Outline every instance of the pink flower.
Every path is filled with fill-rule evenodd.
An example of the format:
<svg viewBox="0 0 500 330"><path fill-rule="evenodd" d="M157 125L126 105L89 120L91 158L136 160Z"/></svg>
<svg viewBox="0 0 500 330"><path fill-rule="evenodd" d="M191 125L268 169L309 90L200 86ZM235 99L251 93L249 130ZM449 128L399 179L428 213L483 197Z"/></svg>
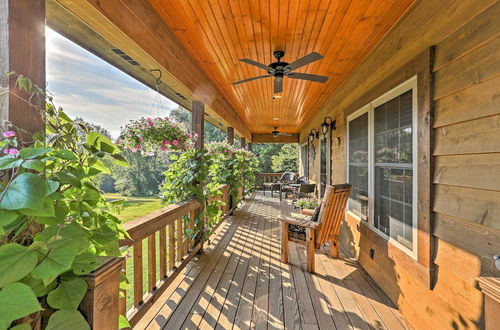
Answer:
<svg viewBox="0 0 500 330"><path fill-rule="evenodd" d="M152 127L155 126L154 122L150 121L148 121L147 124Z"/></svg>
<svg viewBox="0 0 500 330"><path fill-rule="evenodd" d="M169 145L170 143L170 141L168 140L166 140L162 142L166 145Z"/></svg>
<svg viewBox="0 0 500 330"><path fill-rule="evenodd" d="M7 131L3 133L3 136L7 138L10 138L16 136L16 133L13 131Z"/></svg>
<svg viewBox="0 0 500 330"><path fill-rule="evenodd" d="M172 142L172 143L174 146L178 146L179 143L177 139L176 141L175 138Z"/></svg>
<svg viewBox="0 0 500 330"><path fill-rule="evenodd" d="M120 144L120 138L118 138L115 140L115 144Z"/></svg>
<svg viewBox="0 0 500 330"><path fill-rule="evenodd" d="M141 145L137 145L136 144L135 149L138 150L142 149L142 146Z"/></svg>
<svg viewBox="0 0 500 330"><path fill-rule="evenodd" d="M153 152L149 152L145 154L148 156L153 156L156 154Z"/></svg>
<svg viewBox="0 0 500 330"><path fill-rule="evenodd" d="M152 121L152 118L148 118L150 117L146 118L146 121L149 121L147 122Z"/></svg>
<svg viewBox="0 0 500 330"><path fill-rule="evenodd" d="M139 141L142 142L143 142L143 137L138 137Z"/></svg>
<svg viewBox="0 0 500 330"><path fill-rule="evenodd" d="M18 149L13 148L11 149L6 149L3 151L5 155L6 154L17 156L19 153Z"/></svg>
<svg viewBox="0 0 500 330"><path fill-rule="evenodd" d="M162 151L166 151L168 149L164 146L162 146L160 147Z"/></svg>

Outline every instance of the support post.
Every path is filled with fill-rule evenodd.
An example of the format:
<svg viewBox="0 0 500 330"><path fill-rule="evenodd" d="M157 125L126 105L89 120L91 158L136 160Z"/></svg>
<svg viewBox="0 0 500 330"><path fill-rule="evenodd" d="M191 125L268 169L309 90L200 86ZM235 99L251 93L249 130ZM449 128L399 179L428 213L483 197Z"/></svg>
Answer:
<svg viewBox="0 0 500 330"><path fill-rule="evenodd" d="M20 129L18 133L26 142L31 141L32 133L43 131L44 126L41 115L26 100L30 99L27 93L18 91L15 87L16 75L6 76L5 72L14 72L30 78L40 88L45 89L45 1L19 0L0 0L0 121L7 120Z"/></svg>
<svg viewBox="0 0 500 330"><path fill-rule="evenodd" d="M92 329L116 329L118 325L120 311L119 294L120 272L124 267L124 258L112 258L93 272L82 277L88 282L88 290L81 303L79 308Z"/></svg>
<svg viewBox="0 0 500 330"><path fill-rule="evenodd" d="M201 151L204 147L204 126L205 116L204 103L197 101L192 101L192 131L197 134L197 138L195 142L195 148ZM203 221L201 228L201 247L199 253L203 252L203 237L205 230L205 218L201 221ZM195 214L196 217L199 216L200 210L197 210ZM198 184L203 184L202 182Z"/></svg>
<svg viewBox="0 0 500 330"><path fill-rule="evenodd" d="M244 137L241 137L240 140L241 148L244 149L246 148L246 141Z"/></svg>
<svg viewBox="0 0 500 330"><path fill-rule="evenodd" d="M234 128L232 127L227 127L227 139L229 144L232 145L234 144Z"/></svg>
<svg viewBox="0 0 500 330"><path fill-rule="evenodd" d="M251 153L252 149L252 143L248 143L247 146L248 151L250 151Z"/></svg>

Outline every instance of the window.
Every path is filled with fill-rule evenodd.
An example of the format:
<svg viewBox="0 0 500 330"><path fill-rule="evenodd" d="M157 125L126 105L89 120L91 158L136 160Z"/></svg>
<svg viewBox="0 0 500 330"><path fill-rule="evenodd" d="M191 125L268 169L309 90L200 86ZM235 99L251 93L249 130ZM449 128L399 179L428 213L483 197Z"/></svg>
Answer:
<svg viewBox="0 0 500 330"><path fill-rule="evenodd" d="M308 148L308 143L306 143L301 146L301 159L303 174L303 176L309 177L309 173Z"/></svg>
<svg viewBox="0 0 500 330"><path fill-rule="evenodd" d="M368 211L368 113L365 113L349 122L348 130L349 134L349 170L348 168L349 175L348 180L352 185L352 191L349 200L348 209L363 219L367 221Z"/></svg>
<svg viewBox="0 0 500 330"><path fill-rule="evenodd" d="M416 123L415 119L416 107L416 78L414 77L366 106L362 109L348 117L348 179L353 188L349 201L348 210L360 218L366 221L373 230L410 254L415 257L416 229L416 195L415 191L416 183Z"/></svg>

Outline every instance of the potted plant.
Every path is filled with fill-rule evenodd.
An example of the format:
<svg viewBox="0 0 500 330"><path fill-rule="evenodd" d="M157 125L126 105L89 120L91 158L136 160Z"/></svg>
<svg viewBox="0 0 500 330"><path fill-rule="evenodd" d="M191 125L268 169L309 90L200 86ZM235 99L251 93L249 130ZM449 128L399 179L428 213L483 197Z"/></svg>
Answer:
<svg viewBox="0 0 500 330"><path fill-rule="evenodd" d="M125 149L134 152L140 152L144 155L154 155L155 152L162 151L183 151L191 148L196 138L196 134L188 132L187 128L181 123L174 122L170 117L161 118L143 118L136 120L132 120L122 129L122 133L115 143L122 145Z"/></svg>
<svg viewBox="0 0 500 330"><path fill-rule="evenodd" d="M317 201L313 198L301 198L303 199L299 199L296 203L296 206L300 208L301 212L301 214L306 215L311 215L314 213L314 209L315 209L319 206Z"/></svg>

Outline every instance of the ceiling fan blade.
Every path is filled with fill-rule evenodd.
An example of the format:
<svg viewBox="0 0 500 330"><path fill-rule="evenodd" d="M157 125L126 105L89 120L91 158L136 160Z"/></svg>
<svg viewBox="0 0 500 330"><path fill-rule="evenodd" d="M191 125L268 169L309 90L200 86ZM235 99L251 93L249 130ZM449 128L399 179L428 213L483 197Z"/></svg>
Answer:
<svg viewBox="0 0 500 330"><path fill-rule="evenodd" d="M328 77L319 75L304 73L291 73L287 75L290 78L297 79L306 80L323 83L327 81L328 79Z"/></svg>
<svg viewBox="0 0 500 330"><path fill-rule="evenodd" d="M283 88L283 81L282 77L276 77L274 80L274 93L277 94L282 92Z"/></svg>
<svg viewBox="0 0 500 330"><path fill-rule="evenodd" d="M233 85L237 85L243 83L254 80L259 79L265 78L272 77L271 75L262 75L264 76L259 76L251 78L250 78L235 82L232 82Z"/></svg>
<svg viewBox="0 0 500 330"><path fill-rule="evenodd" d="M301 58L296 60L288 65L283 69L286 71L292 71L315 61L322 59L323 57L322 55L316 52L313 52Z"/></svg>
<svg viewBox="0 0 500 330"><path fill-rule="evenodd" d="M263 69L267 71L270 70L274 71L275 70L271 68L266 65L263 64L250 59L239 59L239 61L252 65L256 66Z"/></svg>
<svg viewBox="0 0 500 330"><path fill-rule="evenodd" d="M278 133L278 135L285 136L292 136L292 134L288 133L280 133L282 132Z"/></svg>

